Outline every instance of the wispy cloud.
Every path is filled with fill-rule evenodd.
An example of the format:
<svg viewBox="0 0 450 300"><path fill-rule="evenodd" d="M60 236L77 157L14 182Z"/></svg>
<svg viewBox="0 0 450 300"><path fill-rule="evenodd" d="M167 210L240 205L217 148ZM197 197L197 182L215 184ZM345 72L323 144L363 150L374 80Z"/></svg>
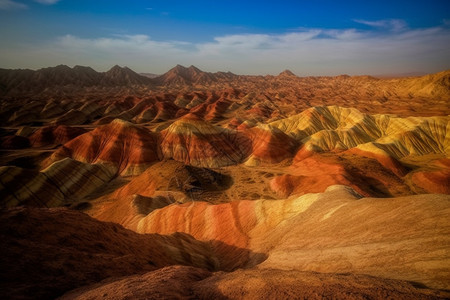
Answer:
<svg viewBox="0 0 450 300"><path fill-rule="evenodd" d="M139 70L139 65L144 66L157 65L163 62L170 64L174 64L178 63L178 58L188 53L188 49L193 46L189 43L180 41L158 41L152 40L148 35L130 35L118 34L110 37L105 37L89 39L79 37L71 35L66 35L58 38L50 46L53 50L47 50L51 53L55 53L56 57L60 59L58 63L90 65L99 69L103 69L115 64L120 64L129 66ZM152 68L146 67L147 70Z"/></svg>
<svg viewBox="0 0 450 300"><path fill-rule="evenodd" d="M379 20L375 21L366 21L368 20L355 19L354 21L358 23L366 25L372 27L383 29L387 29L392 31L397 32L407 29L407 25L405 21L398 19Z"/></svg>
<svg viewBox="0 0 450 300"><path fill-rule="evenodd" d="M58 3L56 2L60 2L60 0L34 0L35 2L46 5L52 5Z"/></svg>
<svg viewBox="0 0 450 300"><path fill-rule="evenodd" d="M0 10L14 10L27 9L28 7L28 6L22 3L17 2L10 0L0 0Z"/></svg>
<svg viewBox="0 0 450 300"><path fill-rule="evenodd" d="M166 54L175 54L183 51L182 47L190 43L178 41L158 41L152 40L149 36L140 34L136 35L131 35L117 34L112 37L104 38L85 39L70 35L66 35L57 39L55 45L56 46L63 50L70 48L80 51L92 51L108 53L117 53L122 54L141 53L157 54L160 51L167 51Z"/></svg>
<svg viewBox="0 0 450 300"><path fill-rule="evenodd" d="M104 70L115 64L126 65L138 71L161 73L176 64L195 65L209 71L228 70L241 74L254 74L277 73L284 69L288 68L301 75L364 74L370 73L375 74L407 72L414 71L433 72L450 68L450 55L447 48L450 43L450 28L443 26L419 29L411 29L404 25L402 30L394 29L396 25L386 26L382 21L377 21L376 29L359 30L354 28L338 29L303 28L279 34L239 34L218 36L209 41L196 43L166 40L158 41L146 35L116 35L108 37L84 38L71 35L62 36L49 44L13 50L0 49L0 56L7 63L25 64L23 57L28 57L30 62L43 64L39 66L55 65L60 63L90 65L100 70Z"/></svg>

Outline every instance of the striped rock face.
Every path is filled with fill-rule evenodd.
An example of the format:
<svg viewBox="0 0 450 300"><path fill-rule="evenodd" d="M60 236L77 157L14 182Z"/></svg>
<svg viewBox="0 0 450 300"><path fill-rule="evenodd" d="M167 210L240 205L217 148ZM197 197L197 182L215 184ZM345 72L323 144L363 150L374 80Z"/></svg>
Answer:
<svg viewBox="0 0 450 300"><path fill-rule="evenodd" d="M446 279L447 271L436 267L434 261L438 258L445 266L448 258L439 254L448 246L450 229L446 216L450 211L450 203L447 195L427 195L393 198L364 198L352 189L344 186L330 186L324 193L308 194L283 200L274 200L234 201L229 203L213 205L206 202L176 203L151 211L146 215L139 215L134 218L122 219L122 225L141 233L170 234L176 232L184 232L199 240L213 241L213 250L226 260L221 265L228 270L243 264L250 266L261 263L260 268L293 269L323 272L359 272L378 276L424 282L429 286L440 288L447 286ZM250 253L230 251L222 245L232 245L238 248L251 249ZM413 264L406 264L396 258L406 256ZM104 212L99 217L104 220L114 220ZM426 244L427 252L422 251L422 246ZM422 219L417 221L419 214Z"/></svg>
<svg viewBox="0 0 450 300"><path fill-rule="evenodd" d="M248 165L257 165L260 163L278 163L288 158L292 158L297 146L297 142L292 138L280 130L269 125L260 125L243 130L244 135L251 141L251 146L250 155L245 163Z"/></svg>
<svg viewBox="0 0 450 300"><path fill-rule="evenodd" d="M202 167L219 167L238 164L244 159L244 149L245 145L240 145L238 135L234 132L210 124L202 120L194 114L190 114L178 120L161 132L161 140L160 145L162 154L164 158L172 158L190 165Z"/></svg>
<svg viewBox="0 0 450 300"><path fill-rule="evenodd" d="M38 147L52 145L56 145L63 144L73 139L78 136L87 132L88 131L84 129L79 127L73 127L62 125L57 126L49 126L41 128L34 132L29 138L31 143L34 147Z"/></svg>
<svg viewBox="0 0 450 300"><path fill-rule="evenodd" d="M0 167L0 180L1 206L11 207L20 205L24 205L40 207L52 207L65 205L74 203L102 187L114 177L114 173L104 166L99 164L92 164L82 163L69 158L65 158L54 163L42 171L38 172L17 167Z"/></svg>
<svg viewBox="0 0 450 300"><path fill-rule="evenodd" d="M107 165L115 173L124 175L138 174L147 168L150 164L158 159L156 147L156 139L154 135L144 128L141 128L122 120L117 119L109 124L99 127L92 131L79 136L64 145L51 156L50 162L57 161L64 157L70 157L81 162L94 163L101 163Z"/></svg>

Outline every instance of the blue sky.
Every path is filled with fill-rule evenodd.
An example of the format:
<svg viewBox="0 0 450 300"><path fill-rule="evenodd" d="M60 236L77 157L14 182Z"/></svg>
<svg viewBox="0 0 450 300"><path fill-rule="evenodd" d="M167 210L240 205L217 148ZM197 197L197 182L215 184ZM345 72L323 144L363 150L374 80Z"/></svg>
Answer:
<svg viewBox="0 0 450 300"><path fill-rule="evenodd" d="M147 0L121 1L103 0L0 0L0 68L38 68L60 64L75 65L88 65L99 71L104 71L116 64L129 67L138 72L163 73L177 64L194 65L206 71L230 71L240 74L276 74L288 68L298 75L378 74L391 74L414 72L436 72L450 68L450 1L329 1L321 0L299 1L193 1Z"/></svg>

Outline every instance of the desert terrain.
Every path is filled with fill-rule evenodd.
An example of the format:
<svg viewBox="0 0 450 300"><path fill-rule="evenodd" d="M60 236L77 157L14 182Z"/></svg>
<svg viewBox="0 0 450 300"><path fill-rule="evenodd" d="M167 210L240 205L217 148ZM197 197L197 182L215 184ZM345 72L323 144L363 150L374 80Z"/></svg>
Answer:
<svg viewBox="0 0 450 300"><path fill-rule="evenodd" d="M298 77L287 69L276 76L247 76L224 72L205 72L195 67L176 66L160 76L145 76L125 67L115 66L106 72L98 72L89 67L61 65L37 70L0 70L0 214L1 264L0 298L5 299L178 299L449 299L450 291L450 70L416 77L382 78L368 76Z"/></svg>

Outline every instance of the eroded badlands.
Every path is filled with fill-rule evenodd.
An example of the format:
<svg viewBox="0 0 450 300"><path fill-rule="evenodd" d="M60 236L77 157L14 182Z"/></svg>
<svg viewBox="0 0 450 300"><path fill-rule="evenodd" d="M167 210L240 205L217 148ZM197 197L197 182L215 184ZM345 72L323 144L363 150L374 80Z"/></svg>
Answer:
<svg viewBox="0 0 450 300"><path fill-rule="evenodd" d="M161 76L151 79L117 66L102 74L87 67L59 67L37 70L0 70L0 172L1 238L5 246L1 248L1 265L6 267L2 275L0 295L13 298L52 298L61 296L65 299L124 298L142 299L163 297L194 298L302 298L380 299L445 298L450 296L450 72L446 71L421 77L381 79L368 76L298 77L286 70L277 76L245 76L222 72L208 73L193 67L177 66Z"/></svg>

